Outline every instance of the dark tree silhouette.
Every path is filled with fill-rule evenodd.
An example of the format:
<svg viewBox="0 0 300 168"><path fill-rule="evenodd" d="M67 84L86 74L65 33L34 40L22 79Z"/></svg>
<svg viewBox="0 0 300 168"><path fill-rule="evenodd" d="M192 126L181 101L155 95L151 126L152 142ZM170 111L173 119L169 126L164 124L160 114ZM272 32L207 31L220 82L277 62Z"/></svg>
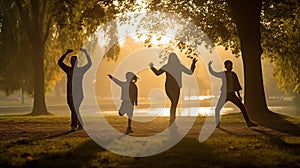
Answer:
<svg viewBox="0 0 300 168"><path fill-rule="evenodd" d="M228 2L232 17L237 25L238 31L238 35L240 40L242 56L244 68L245 88L245 105L249 111L250 117L260 117L269 112L266 102L264 89L262 76L261 59L261 55L263 52L261 45L260 19L262 4L261 0L244 1L238 0L229 0Z"/></svg>

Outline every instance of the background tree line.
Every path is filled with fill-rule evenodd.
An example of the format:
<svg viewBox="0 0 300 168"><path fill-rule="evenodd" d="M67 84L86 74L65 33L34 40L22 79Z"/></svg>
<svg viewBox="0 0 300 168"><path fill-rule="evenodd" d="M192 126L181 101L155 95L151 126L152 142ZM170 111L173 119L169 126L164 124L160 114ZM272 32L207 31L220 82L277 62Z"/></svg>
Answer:
<svg viewBox="0 0 300 168"><path fill-rule="evenodd" d="M59 70L56 64L57 58L68 48L80 48L86 39L102 24L115 18L117 14L121 14L132 11L136 11L139 7L135 0L121 0L117 1L109 0L74 1L62 0L47 1L37 0L9 0L0 2L1 10L0 21L1 25L0 42L1 53L0 58L0 89L9 94L23 86L29 94L34 95L34 102L32 114L47 114L45 99L45 92L50 91L63 74ZM158 1L158 0L147 1L147 10L173 13L184 18L190 18L192 22L205 32L215 45L222 45L227 49L231 49L234 55L243 57L245 84L245 104L252 116L262 116L269 113L265 98L261 66L261 57L269 57L275 66L274 74L281 89L288 93L300 94L300 75L299 65L300 61L299 24L299 2L295 0L280 1L276 0L253 0L249 1L237 0L185 0L181 1L173 0ZM116 32L113 27L107 30L107 38L116 38ZM112 58L117 56L118 46L107 56Z"/></svg>

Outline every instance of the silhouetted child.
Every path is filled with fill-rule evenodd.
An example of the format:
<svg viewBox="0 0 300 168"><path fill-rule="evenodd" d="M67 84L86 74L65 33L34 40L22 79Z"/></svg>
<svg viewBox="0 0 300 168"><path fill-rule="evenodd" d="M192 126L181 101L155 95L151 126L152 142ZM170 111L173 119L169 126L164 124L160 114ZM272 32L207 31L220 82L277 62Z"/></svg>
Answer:
<svg viewBox="0 0 300 168"><path fill-rule="evenodd" d="M217 106L215 110L216 124L218 128L220 125L220 111L224 105L227 101L230 101L236 105L241 111L246 122L248 127L258 126L256 125L258 124L253 123L249 118L245 107L242 102L242 96L241 98L239 91L243 89L242 88L240 84L237 76L235 72L232 71L233 65L232 61L228 60L224 61L224 65L226 69L226 71L219 72L215 72L210 65L214 62L211 61L208 63L209 71L213 76L223 79L222 80L221 95L220 95ZM236 92L238 96L236 96L235 92Z"/></svg>
<svg viewBox="0 0 300 168"><path fill-rule="evenodd" d="M124 82L121 81L112 76L113 75L108 74L109 78L121 87L121 99L122 101L121 106L119 110L119 115L122 116L126 113L127 113L128 119L128 125L127 129L126 134L133 132L132 129L131 124L133 115L134 105L138 106L137 96L138 98L138 92L136 84L135 84L138 78L135 74L131 72L127 72L126 75L126 81Z"/></svg>

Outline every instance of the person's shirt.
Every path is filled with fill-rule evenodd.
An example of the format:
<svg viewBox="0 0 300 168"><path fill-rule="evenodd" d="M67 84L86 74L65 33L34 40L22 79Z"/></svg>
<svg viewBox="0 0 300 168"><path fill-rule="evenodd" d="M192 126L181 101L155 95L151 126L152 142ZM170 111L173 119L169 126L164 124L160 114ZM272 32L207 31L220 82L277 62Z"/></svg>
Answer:
<svg viewBox="0 0 300 168"><path fill-rule="evenodd" d="M182 73L185 73L192 76L194 68L192 69L190 69L186 68L183 64L175 65L177 66L167 64L163 66L158 70L155 69L157 68L151 67L151 70L157 75L159 75L165 72L166 72L166 83L164 83L168 86L169 85L174 85L174 83L177 83L179 88L183 87L182 86Z"/></svg>
<svg viewBox="0 0 300 168"><path fill-rule="evenodd" d="M125 81L125 82L119 80L114 77L112 77L112 81L116 83L117 85L121 87L121 100L130 101L131 101L129 93L129 87L130 83L129 81Z"/></svg>
<svg viewBox="0 0 300 168"><path fill-rule="evenodd" d="M228 93L242 90L242 88L240 84L237 76L235 72L231 71L225 71L217 72L212 69L210 65L208 68L210 73L211 74L216 77L222 79L222 82L221 91L224 91Z"/></svg>
<svg viewBox="0 0 300 168"><path fill-rule="evenodd" d="M235 92L233 78L233 72L229 72L225 71L227 86L227 92L230 93Z"/></svg>
<svg viewBox="0 0 300 168"><path fill-rule="evenodd" d="M64 62L63 64L63 59L58 60L58 64L65 73L66 73L67 77L67 96L69 96L78 95L83 96L83 92L82 83L84 73L90 68L91 64L90 60L85 66L81 67L77 67L71 68L73 67L67 66Z"/></svg>
<svg viewBox="0 0 300 168"><path fill-rule="evenodd" d="M229 71L225 71L225 73L226 75L227 73L231 75L228 75L228 78L227 75L226 76L226 80L231 81L233 82L230 84L227 83L227 86L228 84L231 88L227 88L228 90L228 92L232 90L233 88L233 93L234 91L238 91L242 90L242 88L239 81L238 77L236 73L232 71L228 72Z"/></svg>

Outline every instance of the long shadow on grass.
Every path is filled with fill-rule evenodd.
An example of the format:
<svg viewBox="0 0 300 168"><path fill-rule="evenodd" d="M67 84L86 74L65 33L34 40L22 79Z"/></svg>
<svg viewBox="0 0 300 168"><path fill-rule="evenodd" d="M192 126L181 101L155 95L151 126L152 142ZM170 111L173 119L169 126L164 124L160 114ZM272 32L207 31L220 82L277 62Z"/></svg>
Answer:
<svg viewBox="0 0 300 168"><path fill-rule="evenodd" d="M95 158L97 152L106 151L94 142L94 141L90 140L86 140L84 143L75 148L71 148L70 150L62 152L42 153L41 156L38 156L38 159L33 161L27 162L25 163L24 167L42 168L63 167L82 167L83 165L87 165L91 159ZM108 161L104 159L99 162L103 161L103 165L104 164Z"/></svg>
<svg viewBox="0 0 300 168"><path fill-rule="evenodd" d="M170 149L160 154L152 156L142 158L138 159L136 163L137 167L170 167L174 168L191 167L244 167L242 166L254 167L253 161L249 158L246 157L237 159L238 158L227 153L223 151L228 149L223 147L221 142L213 140L214 141L208 140L200 144L197 139L193 138L184 138L176 145Z"/></svg>
<svg viewBox="0 0 300 168"><path fill-rule="evenodd" d="M228 134L228 135L232 135L236 136L238 135L234 133L225 129L225 128L220 127L217 129L219 129L224 132Z"/></svg>
<svg viewBox="0 0 300 168"><path fill-rule="evenodd" d="M263 130L254 129L252 130L263 135L269 138L271 143L278 146L279 147L283 147L290 150L291 151L292 151L296 154L298 155L300 150L299 151L300 145L300 144L293 144L285 142L282 138L283 137L275 136L277 135L273 135Z"/></svg>
<svg viewBox="0 0 300 168"><path fill-rule="evenodd" d="M32 145L33 143L34 142L42 140L57 138L62 136L67 135L71 133L71 131L66 131L68 132L64 132L56 134L49 136L45 136L37 138L30 139L26 138L21 138L15 141L11 142L6 145L6 148L9 148L15 145Z"/></svg>
<svg viewBox="0 0 300 168"><path fill-rule="evenodd" d="M255 117L255 121L260 125L265 127L273 129L280 132L288 134L294 136L300 136L300 129L299 125L294 124L290 122L287 120L288 116L280 115L282 114L277 114L273 112L269 111L271 112L266 114L267 115Z"/></svg>

